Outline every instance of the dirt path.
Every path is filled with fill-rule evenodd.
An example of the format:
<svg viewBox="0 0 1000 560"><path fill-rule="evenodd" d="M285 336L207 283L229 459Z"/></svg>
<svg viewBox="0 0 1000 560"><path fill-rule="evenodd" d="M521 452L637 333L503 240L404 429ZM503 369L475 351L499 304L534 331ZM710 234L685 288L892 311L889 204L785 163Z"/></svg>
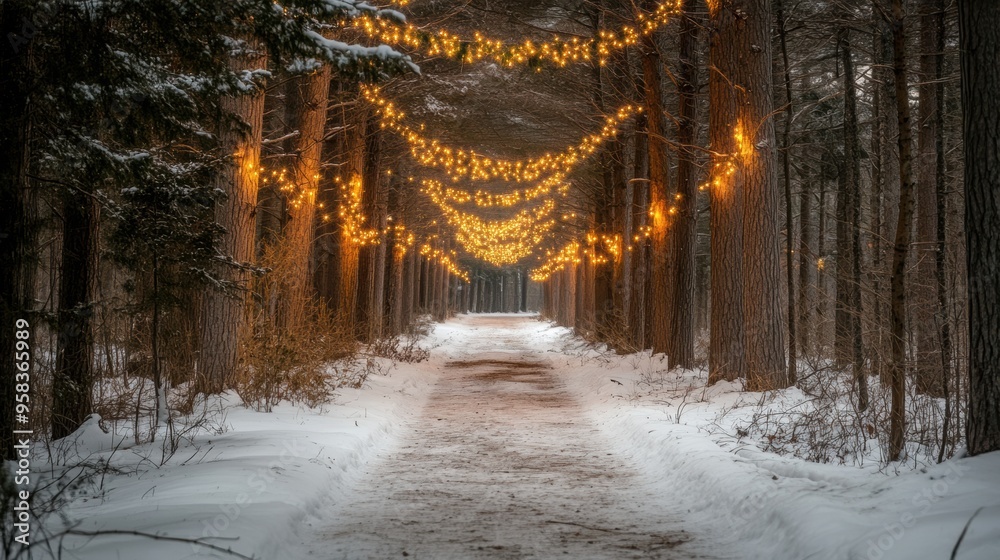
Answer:
<svg viewBox="0 0 1000 560"><path fill-rule="evenodd" d="M325 559L396 558L436 559L593 558L696 558L697 544L680 527L680 515L662 512L669 497L645 495L641 474L611 452L611 447L542 356L528 352L518 340L497 335L497 319L482 318L483 329L470 328L464 358L449 361L424 410L413 421L397 446L375 464L337 514L339 522L319 530L312 557Z"/></svg>

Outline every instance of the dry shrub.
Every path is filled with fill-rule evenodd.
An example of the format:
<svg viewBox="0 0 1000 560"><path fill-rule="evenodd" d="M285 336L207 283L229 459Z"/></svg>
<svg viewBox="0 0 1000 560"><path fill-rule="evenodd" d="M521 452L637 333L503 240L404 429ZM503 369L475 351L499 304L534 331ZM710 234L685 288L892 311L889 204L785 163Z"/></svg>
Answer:
<svg viewBox="0 0 1000 560"><path fill-rule="evenodd" d="M337 372L332 363L353 359L358 350L351 327L331 313L319 302L309 301L300 312L301 316L280 318L280 298L286 293L283 283L291 257L285 253L280 245L266 248L260 263L271 271L253 280L253 297L248 305L250 332L242 336L244 361L232 387L242 399L245 405L259 411L270 412L277 403L285 400L313 407L328 402L332 392L343 380L341 375L330 375Z"/></svg>
<svg viewBox="0 0 1000 560"><path fill-rule="evenodd" d="M892 462L888 459L891 388L879 382L876 376L869 376L869 404L865 410L859 410L857 389L849 372L840 371L828 361L817 361L816 365L802 370L797 386L808 398L804 400L786 397L782 391L762 394L749 418L736 426L737 438L752 437L760 439L763 450L794 456L813 462L863 466L867 463L875 463L881 468L890 467ZM935 464L940 456L949 457L954 454L959 440L953 435L942 437L944 404L942 400L918 393L911 378L907 383L904 461L915 466ZM950 414L957 416L963 412L954 406Z"/></svg>
<svg viewBox="0 0 1000 560"><path fill-rule="evenodd" d="M415 339L427 336L433 331L434 325L434 321L430 314L420 314L414 316L410 324L406 328L406 333Z"/></svg>
<svg viewBox="0 0 1000 560"><path fill-rule="evenodd" d="M429 351L417 344L418 338L411 336L404 337L396 336L379 339L370 345L369 344L368 353L373 356L385 358L395 361L409 363L419 363L429 358Z"/></svg>
<svg viewBox="0 0 1000 560"><path fill-rule="evenodd" d="M594 342L605 342L609 347L614 349L618 354L629 354L639 351L641 344L637 345L627 322L626 311L615 308L612 308L604 312L607 316L607 324L600 327L599 332L595 334L597 338Z"/></svg>

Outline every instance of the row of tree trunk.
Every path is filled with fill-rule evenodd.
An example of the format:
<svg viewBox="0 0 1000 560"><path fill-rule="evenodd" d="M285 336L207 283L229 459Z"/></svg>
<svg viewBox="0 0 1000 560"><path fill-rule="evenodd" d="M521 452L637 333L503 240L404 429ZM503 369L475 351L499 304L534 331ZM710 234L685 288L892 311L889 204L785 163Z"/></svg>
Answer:
<svg viewBox="0 0 1000 560"><path fill-rule="evenodd" d="M712 1L705 7L694 0L685 1L676 36L676 66L668 73L660 54L662 41L647 35L635 56L595 70L595 102L601 108L607 76L632 83L646 110L630 135L605 149L599 166L606 171L592 197L589 228L601 237L621 236L623 249L611 252L599 240L543 283L543 315L625 351L647 348L667 354L671 366L692 367L698 315L707 307L710 314L707 358L710 381L744 379L748 390L777 389L795 383L801 359L831 357L837 367L850 372L858 411L869 407L868 375L875 373L891 390L889 457L900 458L905 445L907 388L945 400L944 437L949 438L964 349L963 311L952 299L965 293L964 263L947 258L956 242L961 244L962 216L954 214L954 183L961 167L947 145L958 143L955 120L948 122L948 57L959 58L948 39L948 5L938 0L878 3L872 11L872 78L866 85L856 70L861 7L850 3L831 7L830 47L835 56L819 59L833 62L833 80L823 84L794 51L804 40L789 40L788 15L781 0ZM700 139L699 65L708 76L708 135ZM708 193L708 228L699 229L699 177ZM983 274L970 273L969 297L981 297ZM968 247L970 262L982 263L982 236ZM828 128L796 125L803 115L828 121ZM698 254L708 252L710 275L700 274ZM675 105L665 104L663 83L673 84ZM834 156L818 156L799 146L817 146ZM997 156L977 148L977 165ZM870 124L869 145L862 147L864 119ZM697 53L707 38L708 58L699 62ZM699 243L699 230L708 233L709 248ZM982 335L970 332L968 352ZM979 222L992 223L976 209Z"/></svg>

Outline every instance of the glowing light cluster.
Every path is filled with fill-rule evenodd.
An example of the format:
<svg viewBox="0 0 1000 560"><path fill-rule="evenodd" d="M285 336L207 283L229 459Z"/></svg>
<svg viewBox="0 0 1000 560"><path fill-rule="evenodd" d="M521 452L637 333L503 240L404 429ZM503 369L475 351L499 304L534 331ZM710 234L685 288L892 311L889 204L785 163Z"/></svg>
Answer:
<svg viewBox="0 0 1000 560"><path fill-rule="evenodd" d="M561 174L555 174L545 179L533 187L525 189L518 189L501 193L492 193L481 189L474 192L457 188L444 186L437 182L423 181L424 192L436 199L446 200L452 203L461 204L473 203L480 207L491 207L495 206L509 207L550 195L554 189L558 195L565 196L569 191L570 184L565 181L565 176Z"/></svg>
<svg viewBox="0 0 1000 560"><path fill-rule="evenodd" d="M421 248L420 254L427 258L437 261L448 270L450 274L462 279L468 283L469 277L468 272L458 266L455 260L457 258L454 251L447 251L435 247L426 242Z"/></svg>
<svg viewBox="0 0 1000 560"><path fill-rule="evenodd" d="M360 175L354 175L348 182L344 183L339 176L336 180L341 192L341 201L339 211L339 216L341 220L343 234L354 243L362 246L378 244L385 232L376 228L370 228L365 226L367 218L361 210L363 190L362 181Z"/></svg>
<svg viewBox="0 0 1000 560"><path fill-rule="evenodd" d="M440 183L432 180L424 180L424 185L433 202L440 208L449 224L455 229L455 239L471 254L475 257L498 266L515 263L532 253L558 221L551 217L557 207L555 201L550 199L535 207L523 209L510 218L502 220L486 220L474 214L455 209L442 195Z"/></svg>
<svg viewBox="0 0 1000 560"><path fill-rule="evenodd" d="M546 251L547 260L541 265L533 270L528 276L534 281L541 282L546 280L553 274L561 270L568 264L578 264L582 262L582 258L580 254L580 243L577 241L572 241L558 251L554 253L550 250Z"/></svg>
<svg viewBox="0 0 1000 560"><path fill-rule="evenodd" d="M288 177L289 173L287 169L274 169L269 172L264 166L255 166L251 164L246 164L247 169L259 178L261 185L273 185L275 189L284 194L287 203L296 210L307 204L314 204L317 191L316 189L319 179L319 175L313 175L313 181L305 185L298 185ZM318 207L322 209L324 205L320 203Z"/></svg>
<svg viewBox="0 0 1000 560"><path fill-rule="evenodd" d="M731 177L738 171L738 164L747 165L753 165L757 153L749 135L745 131L743 122L739 120L733 130L733 138L735 145L735 152L729 153L715 153L711 172L707 181L699 186L699 190L705 191L711 188L717 192L723 192L731 183Z"/></svg>
<svg viewBox="0 0 1000 560"><path fill-rule="evenodd" d="M377 87L365 86L362 90L363 96L373 105L382 118L382 126L398 133L409 143L413 157L422 165L443 169L456 181L465 178L476 180L501 180L519 182L535 181L545 174L557 174L568 175L573 168L595 152L603 142L617 135L619 124L643 110L640 106L632 104L623 105L614 115L607 116L600 132L586 136L577 144L559 153L547 153L539 157L522 160L495 159L478 153L473 150L450 147L435 139L429 139L404 122L405 114L396 108L392 102L383 97Z"/></svg>
<svg viewBox="0 0 1000 560"><path fill-rule="evenodd" d="M490 38L477 31L471 38L464 39L445 30L425 31L411 24L365 15L352 20L359 29L369 37L380 42L403 46L420 51L429 56L442 56L468 63L491 59L507 67L529 64L549 63L563 68L571 63L588 62L595 59L602 64L615 52L638 43L642 37L650 34L665 25L680 12L680 0L661 2L650 14L638 13L635 25L626 25L618 30L600 30L596 38L563 40L556 37L546 42L526 41L514 44Z"/></svg>
<svg viewBox="0 0 1000 560"><path fill-rule="evenodd" d="M610 234L591 231L583 235L583 242L579 241L571 242L558 252L546 251L546 260L529 274L532 279L539 282L547 280L552 274L561 270L568 264L580 264L587 260L597 266L619 261L624 251L633 251L644 240L650 237L652 229L650 226L641 226L633 236L632 241L626 244L622 234Z"/></svg>
<svg viewBox="0 0 1000 560"><path fill-rule="evenodd" d="M411 232L402 224L396 224L388 228L393 232L395 241L394 247L394 251L401 256L406 254L410 248L414 246L416 239L415 235Z"/></svg>

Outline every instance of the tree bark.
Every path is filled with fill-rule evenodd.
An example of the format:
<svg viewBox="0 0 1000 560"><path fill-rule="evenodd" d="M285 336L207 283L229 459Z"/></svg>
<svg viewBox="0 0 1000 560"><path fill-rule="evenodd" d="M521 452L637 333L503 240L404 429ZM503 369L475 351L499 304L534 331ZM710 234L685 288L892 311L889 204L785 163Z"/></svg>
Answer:
<svg viewBox="0 0 1000 560"><path fill-rule="evenodd" d="M936 76L937 61L942 55L938 50L938 20L944 9L939 0L921 0L920 5L920 83L918 87L917 144L916 203L915 252L916 266L910 289L915 294L913 305L913 326L916 341L915 380L918 391L939 397L942 393L943 372L940 359L939 321L943 310L938 309L936 294L938 234L937 165L938 122L936 114L938 106Z"/></svg>
<svg viewBox="0 0 1000 560"><path fill-rule="evenodd" d="M15 386L21 379L15 366L16 340L12 331L18 318L33 323L36 253L36 240L38 228L36 197L28 179L31 135L31 41L18 48L5 44L0 53L0 93L4 108L0 113L0 209L0 262L4 263L0 269L0 320L7 331L0 339L0 349L4 358L0 363L0 424L7 427L0 434L0 455L5 459L15 459L13 429L29 429L28 424L15 422ZM30 19L29 3L21 0L7 0L0 10L0 38L6 40L19 34L25 19Z"/></svg>
<svg viewBox="0 0 1000 560"><path fill-rule="evenodd" d="M93 365L93 306L98 278L99 248L99 205L91 193L66 192L63 199L63 234L59 289L58 336L55 374L53 380L52 421L52 439L58 439L67 436L77 429L92 411Z"/></svg>
<svg viewBox="0 0 1000 560"><path fill-rule="evenodd" d="M965 203L967 254L969 282L969 403L967 411L966 435L969 454L974 455L1000 450L1000 208L997 203L1000 180L1000 98L996 93L1000 82L997 66L1000 55L1000 3L958 0L960 39L965 168Z"/></svg>
<svg viewBox="0 0 1000 560"><path fill-rule="evenodd" d="M259 83L253 91L235 96L226 96L220 102L221 111L240 120L246 130L241 130L230 124L224 124L218 136L222 153L233 156L231 162L215 178L217 188L227 193L227 198L216 207L216 220L225 230L220 245L222 252L238 263L253 263L255 254L255 216L257 200L264 107L264 87ZM245 332L246 302L245 291L235 295L212 291L203 294L198 375L201 390L208 393L220 393L235 374L240 362L240 341ZM267 56L263 46L249 40L243 53L233 55L230 65L233 71L265 69L267 65ZM227 267L219 269L219 276L244 287L248 273L243 269Z"/></svg>
<svg viewBox="0 0 1000 560"><path fill-rule="evenodd" d="M738 96L744 96L733 124L741 128L745 138L736 145L743 177L744 219L743 223L744 309L747 389L753 390L781 389L788 386L781 298L779 203L780 197L774 163L776 142L772 116L771 0L750 0L742 5L746 18L742 25L734 23L737 42L725 49L735 82L746 88L744 93L729 92Z"/></svg>
<svg viewBox="0 0 1000 560"><path fill-rule="evenodd" d="M646 312L646 293L648 262L648 241L642 232L647 224L648 213L647 208L648 168L647 164L648 158L646 122L645 114L641 114L637 119L634 146L634 162L633 179L630 183L631 193L630 204L632 240L636 241L631 260L631 286L629 299L628 318L631 344L635 350L646 349L646 327L648 319Z"/></svg>
<svg viewBox="0 0 1000 560"><path fill-rule="evenodd" d="M661 79L662 64L655 32L642 37L641 56L646 111L649 178L649 221L652 249L648 272L651 286L651 322L652 348L654 353L667 352L670 344L670 283L671 279L668 237L669 218L668 211L668 161ZM653 4L647 0L644 4L645 9L650 10Z"/></svg>
<svg viewBox="0 0 1000 560"><path fill-rule="evenodd" d="M898 141L900 164L900 202L893 250L892 273L890 284L891 363L889 367L891 388L890 435L889 442L889 460L899 460L904 446L905 421L906 325L906 304L905 279L913 216L914 196L914 187L912 175L912 132L906 69L906 49L903 0L893 0L892 21L893 39L893 69L895 84L897 122L899 131Z"/></svg>
<svg viewBox="0 0 1000 560"><path fill-rule="evenodd" d="M789 58L788 57L786 24L783 8L783 0L776 0L775 8L782 62L782 73L786 104L784 108L785 115L782 133L782 161L785 210L786 270L787 301L788 351L788 381L794 385L797 375L797 349L798 339L796 319L796 293L793 252L794 236L794 223L790 158L791 142L791 124L794 115Z"/></svg>
<svg viewBox="0 0 1000 560"><path fill-rule="evenodd" d="M364 195L365 150L367 114L355 114L345 134L344 145L344 161L339 179L341 193L339 202L341 215L339 226L339 263L337 312L340 319L350 332L357 332L358 324L357 309L360 266L360 239L353 236L358 234L349 230L349 220L357 219L349 215L352 211L349 207L355 201L361 201Z"/></svg>
<svg viewBox="0 0 1000 560"><path fill-rule="evenodd" d="M900 164L897 138L899 133L896 112L896 93L892 60L893 41L891 25L882 17L883 11L875 10L873 49L875 66L872 70L875 81L875 122L878 135L873 141L878 143L877 149L872 152L877 155L878 173L873 175L875 194L873 210L872 284L874 325L871 330L874 334L871 344L872 369L877 372L883 385L890 385L891 339L891 331L889 282L891 258L887 251L892 245L895 226L898 220L900 189Z"/></svg>
<svg viewBox="0 0 1000 560"><path fill-rule="evenodd" d="M361 342L370 343L377 339L381 333L384 301L385 241L382 232L385 228L386 217L385 208L387 177L381 167L382 135L377 116L371 114L367 120L362 180L361 217L365 220L360 226L368 230L375 230L375 236L362 244L358 249L358 293L356 303L356 335Z"/></svg>
<svg viewBox="0 0 1000 560"><path fill-rule="evenodd" d="M951 382L953 367L953 342L949 309L952 304L948 284L946 269L946 258L948 223L948 186L947 182L944 109L945 105L944 64L944 54L946 43L946 25L943 7L934 19L937 26L937 55L935 63L936 106L935 113L937 137L936 146L936 200L938 208L937 221L936 281L938 312L937 322L941 351L941 395L944 400L941 446L939 452L938 463L942 462L949 453L949 444L954 441L951 437L952 407Z"/></svg>
<svg viewBox="0 0 1000 560"><path fill-rule="evenodd" d="M528 312L528 289L529 285L528 280L528 274L523 270L519 272L520 286L520 292L521 296L520 309L521 312Z"/></svg>
<svg viewBox="0 0 1000 560"><path fill-rule="evenodd" d="M309 259L316 228L317 193L320 174L320 167L326 121L330 79L330 68L325 64L322 69L305 76L295 77L289 81L286 91L286 119L290 129L297 130L298 134L291 139L289 148L294 157L292 168L293 191L287 197L285 211L287 221L283 231L288 270L284 270L278 303L279 307L278 324L287 330L295 330L303 324L311 294L309 282Z"/></svg>
<svg viewBox="0 0 1000 560"><path fill-rule="evenodd" d="M669 367L694 368L694 350L695 258L697 235L697 190L696 159L694 147L696 142L698 74L697 50L699 43L698 32L702 25L697 15L699 7L697 0L685 0L681 8L684 14L681 19L679 33L679 70L677 75L678 105L677 137L680 147L678 158L677 187L674 199L673 250L674 276L670 286L672 290L670 311L671 317L669 333L668 358Z"/></svg>
<svg viewBox="0 0 1000 560"><path fill-rule="evenodd" d="M841 343L847 345L846 354L852 366L853 377L858 399L858 409L864 411L868 405L868 390L861 336L860 233L860 158L855 79L849 27L843 26L838 31L838 42L844 73L844 123L843 127L844 151L844 164L841 168L844 178L841 194L844 198L844 232L848 235L842 244L838 238L838 245L846 249L845 254L838 253L838 303L842 299L840 288L846 289L841 305L846 313L846 333L838 333L838 348ZM843 342L839 338L841 334L847 337ZM838 207L842 199L838 195Z"/></svg>
<svg viewBox="0 0 1000 560"><path fill-rule="evenodd" d="M812 217L813 197L810 187L810 177L801 177L799 188L799 250L798 265L799 269L798 292L798 319L796 331L798 338L797 346L801 351L803 355L810 356L812 345L812 333L814 329L815 317L814 311L815 305L815 284L814 280L815 260Z"/></svg>
<svg viewBox="0 0 1000 560"><path fill-rule="evenodd" d="M709 369L709 383L724 380L731 381L746 375L746 349L744 328L744 199L742 190L746 188L744 174L735 168L737 148L734 132L739 121L739 107L746 102L739 100L734 87L746 88L746 78L739 80L740 66L746 63L738 57L749 48L737 22L736 9L743 10L744 4L720 1L709 4L710 52L709 92L710 98L709 141L713 154L710 181L711 279L711 303Z"/></svg>

